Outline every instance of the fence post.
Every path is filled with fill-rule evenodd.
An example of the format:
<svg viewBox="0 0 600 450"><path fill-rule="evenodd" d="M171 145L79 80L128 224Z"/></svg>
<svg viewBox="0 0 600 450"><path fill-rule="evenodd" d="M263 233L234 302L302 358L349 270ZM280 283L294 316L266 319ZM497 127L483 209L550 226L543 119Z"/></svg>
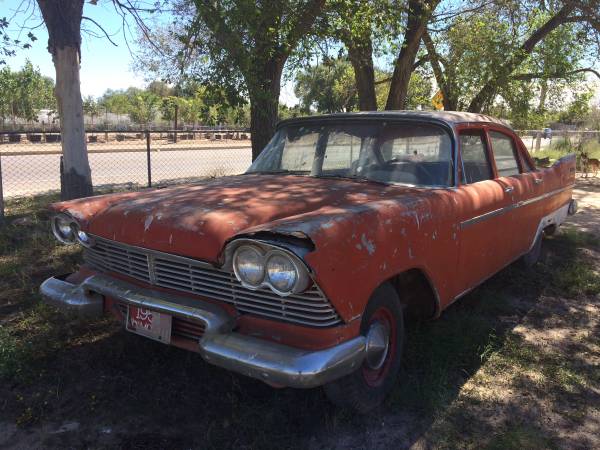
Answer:
<svg viewBox="0 0 600 450"><path fill-rule="evenodd" d="M150 133L147 129L146 132L146 139L147 161L147 171L148 183L148 187L152 187L151 172L151 157L150 153L151 149L150 138Z"/></svg>
<svg viewBox="0 0 600 450"><path fill-rule="evenodd" d="M0 224L1 226L4 222L4 205L3 188L2 183L3 185L2 174L2 167L1 160L2 158L0 153Z"/></svg>

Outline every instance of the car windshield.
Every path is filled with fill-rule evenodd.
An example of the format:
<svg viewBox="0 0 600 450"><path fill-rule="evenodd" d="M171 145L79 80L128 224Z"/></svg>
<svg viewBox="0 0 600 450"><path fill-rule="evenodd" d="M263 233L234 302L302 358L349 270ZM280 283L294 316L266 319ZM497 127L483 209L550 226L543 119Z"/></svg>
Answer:
<svg viewBox="0 0 600 450"><path fill-rule="evenodd" d="M452 148L450 135L440 127L434 125L408 122L363 122L291 124L280 128L246 173L287 173L317 177L335 177L394 184L395 183L422 186L449 186L452 182Z"/></svg>

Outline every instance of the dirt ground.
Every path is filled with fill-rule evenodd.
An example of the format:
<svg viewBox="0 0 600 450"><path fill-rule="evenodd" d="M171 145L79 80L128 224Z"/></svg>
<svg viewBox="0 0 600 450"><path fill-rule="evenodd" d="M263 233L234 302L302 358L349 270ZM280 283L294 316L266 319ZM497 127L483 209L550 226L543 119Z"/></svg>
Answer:
<svg viewBox="0 0 600 450"><path fill-rule="evenodd" d="M581 231L590 232L600 237L600 175L596 176L591 175L587 178L579 177L577 183L577 187L574 191L573 196L578 202L579 213L569 219L569 223Z"/></svg>
<svg viewBox="0 0 600 450"><path fill-rule="evenodd" d="M198 356L152 342L124 332L109 320L87 323L66 320L46 309L29 314L8 303L0 313L6 315L5 323L17 330L30 330L33 322L40 337L29 340L35 349L43 341L48 349L28 354L30 369L17 368L11 377L0 378L0 449L61 448L185 449L189 448L432 449L587 449L600 448L600 300L598 285L600 265L600 178L579 179L575 193L580 210L563 230L545 241L543 261L530 273L511 266L448 309L439 320L410 326L402 378L387 404L365 417L332 408L319 390L272 389L263 384L204 364ZM38 268L31 286L46 274Z"/></svg>

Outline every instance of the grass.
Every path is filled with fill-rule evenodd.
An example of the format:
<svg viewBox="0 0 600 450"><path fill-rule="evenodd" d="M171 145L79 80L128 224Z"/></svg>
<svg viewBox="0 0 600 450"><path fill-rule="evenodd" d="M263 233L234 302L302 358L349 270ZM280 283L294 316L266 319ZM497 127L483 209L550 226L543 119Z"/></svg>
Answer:
<svg viewBox="0 0 600 450"><path fill-rule="evenodd" d="M77 249L56 244L50 233L45 206L56 197L46 196L10 201L7 205L7 223L0 231L0 400L0 422L11 421L30 430L39 424L76 420L96 431L100 425L121 430L109 446L144 448L181 447L254 448L300 448L309 445L311 435L317 436L324 448L337 445L336 436L346 433L370 433L386 417L397 414L412 417L410 435L429 435L436 448L555 448L559 440L542 424L519 413L491 428L485 424L479 412L501 402L506 390L528 392L560 407L560 416L570 424L581 423L585 418L587 392L600 386L600 371L580 357L583 351L593 352L599 344L597 334L586 332L586 312L574 303L566 317L576 322L565 323L579 335L567 353L538 347L514 330L526 317L530 328L543 330L552 314L537 305L541 297L591 298L600 294L600 274L581 249L600 250L600 237L569 230L546 240L547 256L530 272L513 265L449 308L438 321L410 324L401 380L382 411L367 419L329 406L320 391L273 390L264 384L206 365L195 355L130 335L108 319L91 322L66 317L41 304L37 288L46 276L71 271L82 258ZM44 447L96 447L97 431L80 432L63 438L44 436ZM368 446L359 440L352 445Z"/></svg>
<svg viewBox="0 0 600 450"><path fill-rule="evenodd" d="M531 155L537 158L549 158L551 162L553 162L570 153L577 153L577 167L580 168L580 158L579 154L578 143L562 137L557 137L552 140L551 145L547 148L543 148ZM597 140L590 140L583 145L582 149L587 152L589 158L593 158L600 159L600 142Z"/></svg>

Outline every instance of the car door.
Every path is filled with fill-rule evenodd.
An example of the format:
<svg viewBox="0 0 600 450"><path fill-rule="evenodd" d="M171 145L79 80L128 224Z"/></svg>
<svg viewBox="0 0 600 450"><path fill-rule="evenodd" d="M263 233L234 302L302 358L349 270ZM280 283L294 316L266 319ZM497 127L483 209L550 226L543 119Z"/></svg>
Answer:
<svg viewBox="0 0 600 450"><path fill-rule="evenodd" d="M512 225L511 261L529 250L535 239L541 215L540 209L541 205L536 199L542 191L543 178L529 167L521 156L519 147L514 135L503 129L489 129L488 132L499 181L512 197L513 208L506 214L510 217Z"/></svg>
<svg viewBox="0 0 600 450"><path fill-rule="evenodd" d="M460 246L457 295L463 294L504 267L511 254L512 248L511 234L512 224L509 215L505 214L513 205L513 198L506 185L497 180L488 138L484 127L458 129L458 135L460 158L461 183L456 190L457 224Z"/></svg>

